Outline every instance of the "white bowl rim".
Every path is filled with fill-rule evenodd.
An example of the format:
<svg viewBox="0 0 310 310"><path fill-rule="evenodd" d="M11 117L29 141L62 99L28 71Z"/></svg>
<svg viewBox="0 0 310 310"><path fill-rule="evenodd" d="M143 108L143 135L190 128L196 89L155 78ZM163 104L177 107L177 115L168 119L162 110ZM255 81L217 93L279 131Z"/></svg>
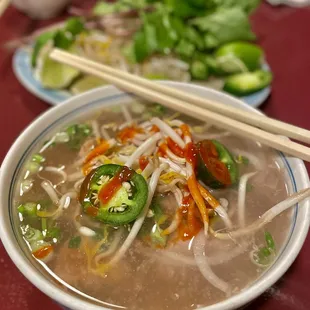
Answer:
<svg viewBox="0 0 310 310"><path fill-rule="evenodd" d="M91 98L102 98L107 97L109 93L114 94L122 94L124 93L112 86L105 86L68 99L62 104L48 110L40 116L24 130L14 143L7 154L2 164L0 175L0 191L1 195L0 200L1 205L0 210L0 237L5 248L12 260L25 277L44 293L61 304L74 310L82 310L86 309L90 310L109 309L101 306L90 303L75 296L68 294L57 286L53 284L45 277L21 255L21 251L13 233L13 229L5 216L4 211L7 207L7 199L2 194L7 184L7 175L16 167L12 167L13 159L20 156L16 154L21 151L20 144L23 140L30 136L39 125L44 129L49 122L49 118L62 110L75 111L75 103L79 101L81 106L94 99ZM256 298L275 283L287 270L293 262L301 249L308 232L310 221L310 201L307 200L302 203L303 207L298 210L299 214L298 217L300 222L297 229L294 230L294 242L290 240L285 251L287 255L282 255L269 271L260 278L252 285L239 293L225 300L213 305L201 308L205 310L232 310L244 305ZM241 101L233 97L208 88L200 86L168 81L159 81L162 83L179 88L186 88L190 91L198 92L210 96L216 96L255 113L261 113L253 108L246 105ZM286 158L295 168L293 174L299 177L302 189L310 186L308 174L304 164L301 160L294 158Z"/></svg>

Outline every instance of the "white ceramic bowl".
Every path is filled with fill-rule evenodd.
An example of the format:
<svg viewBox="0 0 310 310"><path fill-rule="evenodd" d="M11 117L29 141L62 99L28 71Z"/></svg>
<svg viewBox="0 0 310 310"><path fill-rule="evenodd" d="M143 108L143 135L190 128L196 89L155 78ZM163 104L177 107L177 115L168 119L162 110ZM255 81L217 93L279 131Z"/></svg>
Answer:
<svg viewBox="0 0 310 310"><path fill-rule="evenodd" d="M28 154L42 138L76 117L86 111L94 110L106 105L114 105L132 99L129 95L122 92L111 86L100 88L70 99L62 104L46 112L32 123L20 136L15 142L8 153L1 168L0 183L0 235L3 243L9 255L21 272L38 288L53 299L63 305L75 310L91 310L108 309L84 298L76 294L65 291L45 276L21 249L15 236L10 217L10 204L12 187L21 164ZM310 203L308 199L297 206L292 214L292 223L289 235L273 266L248 288L245 289L238 294L226 300L203 309L207 310L229 310L238 308L248 303L257 297L276 282L286 271L295 259L302 246L308 231L310 215ZM287 179L293 193L309 186L308 174L302 161L294 158L286 158L280 154L280 160L286 169ZM257 113L257 111L234 98L216 91L202 87L179 83L163 82L169 85L210 99L214 99L224 103Z"/></svg>

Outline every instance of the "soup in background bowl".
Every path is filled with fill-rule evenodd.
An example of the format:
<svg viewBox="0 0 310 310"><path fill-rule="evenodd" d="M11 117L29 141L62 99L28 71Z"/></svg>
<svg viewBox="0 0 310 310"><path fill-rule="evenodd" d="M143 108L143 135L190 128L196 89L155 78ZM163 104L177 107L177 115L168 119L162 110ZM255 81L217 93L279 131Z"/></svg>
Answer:
<svg viewBox="0 0 310 310"><path fill-rule="evenodd" d="M220 129L154 103L148 103L108 86L73 98L42 115L25 130L10 149L1 169L0 188L1 194L0 231L3 244L14 262L24 275L41 290L58 302L72 309L235 309L251 301L274 283L289 267L299 252L308 230L309 222L309 190L308 176L302 161L284 156L256 142L238 137ZM178 83L164 82L168 85L258 113L234 98L206 88Z"/></svg>

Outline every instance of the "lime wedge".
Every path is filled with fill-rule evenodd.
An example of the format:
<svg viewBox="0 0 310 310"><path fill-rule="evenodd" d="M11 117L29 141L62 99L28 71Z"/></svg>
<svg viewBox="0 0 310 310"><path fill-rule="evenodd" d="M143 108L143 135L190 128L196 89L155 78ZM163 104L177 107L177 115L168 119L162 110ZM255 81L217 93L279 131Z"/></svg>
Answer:
<svg viewBox="0 0 310 310"><path fill-rule="evenodd" d="M76 69L70 66L63 64L57 62L49 58L49 54L54 45L52 41L46 44L41 50L38 56L37 65L34 72L35 76L40 82L43 87L53 89L63 89L69 86L76 77L81 73Z"/></svg>
<svg viewBox="0 0 310 310"><path fill-rule="evenodd" d="M86 76L85 76L75 82L70 89L73 94L79 94L87 91L101 86L106 85L106 82L98 77L88 75Z"/></svg>

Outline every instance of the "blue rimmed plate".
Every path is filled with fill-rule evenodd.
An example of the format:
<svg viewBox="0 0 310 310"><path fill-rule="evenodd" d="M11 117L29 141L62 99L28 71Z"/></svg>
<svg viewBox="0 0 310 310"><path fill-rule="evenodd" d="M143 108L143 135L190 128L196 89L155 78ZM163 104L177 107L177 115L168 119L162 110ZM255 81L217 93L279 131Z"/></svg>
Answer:
<svg viewBox="0 0 310 310"><path fill-rule="evenodd" d="M30 59L30 55L29 51L25 48L19 48L15 53L13 59L13 69L17 78L24 87L33 94L43 100L52 105L57 105L62 102L70 98L73 95L67 91L59 90L50 90L42 87L39 81L35 79L31 65ZM271 87L267 87L260 91L248 96L243 97L240 99L250 106L256 108L263 104L270 94L271 90ZM264 69L269 70L268 66L264 64Z"/></svg>

